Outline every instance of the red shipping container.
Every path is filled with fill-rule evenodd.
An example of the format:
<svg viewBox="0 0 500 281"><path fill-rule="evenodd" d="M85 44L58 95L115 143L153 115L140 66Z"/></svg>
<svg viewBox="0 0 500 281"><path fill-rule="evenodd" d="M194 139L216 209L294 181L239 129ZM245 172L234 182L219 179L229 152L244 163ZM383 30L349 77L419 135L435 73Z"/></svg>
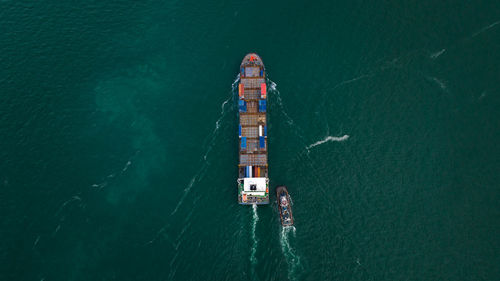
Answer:
<svg viewBox="0 0 500 281"><path fill-rule="evenodd" d="M244 85L240 83L239 86L239 97L244 97Z"/></svg>

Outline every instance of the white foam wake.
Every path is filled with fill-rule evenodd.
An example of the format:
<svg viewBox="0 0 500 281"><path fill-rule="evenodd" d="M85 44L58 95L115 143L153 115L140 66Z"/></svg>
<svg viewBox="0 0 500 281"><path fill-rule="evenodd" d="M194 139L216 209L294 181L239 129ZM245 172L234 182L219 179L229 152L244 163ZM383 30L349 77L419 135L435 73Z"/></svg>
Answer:
<svg viewBox="0 0 500 281"><path fill-rule="evenodd" d="M296 252L291 245L289 237L291 232L295 237L296 232L296 228L293 226L289 227L282 227L280 239L281 248L287 262L288 266L288 280L296 280L298 276L297 272L301 267L301 261L300 256L298 256Z"/></svg>
<svg viewBox="0 0 500 281"><path fill-rule="evenodd" d="M234 92L237 86L239 81L240 81L240 74L238 74L232 84L232 88L233 92Z"/></svg>
<svg viewBox="0 0 500 281"><path fill-rule="evenodd" d="M212 149L214 144L215 144L215 140L218 134L219 128L220 130L220 125L222 121L226 114L226 106L232 98L233 94L231 94L221 105L221 111L220 115L215 124L214 130L213 130L208 139L210 139L207 149L203 157L203 158L206 162L208 155Z"/></svg>
<svg viewBox="0 0 500 281"><path fill-rule="evenodd" d="M253 264L251 265L255 265L257 264L256 253L258 241L256 237L256 226L259 219L257 211L257 205L255 204L253 204L253 208L252 227L252 231L251 235L253 242L253 244L251 249L250 262Z"/></svg>
<svg viewBox="0 0 500 281"><path fill-rule="evenodd" d="M352 83L365 78L371 77L374 75L370 74L364 74L347 80L342 81L335 85L332 89L332 90L344 85Z"/></svg>
<svg viewBox="0 0 500 281"><path fill-rule="evenodd" d="M237 88L238 83L240 80L240 75L239 73L233 82L231 87L232 87L230 96L225 100L223 102L221 105L221 111L218 119L216 120L214 129L210 135L208 136L207 140L209 140L206 151L203 157L203 158L206 162L208 155L212 149L219 130L223 119L226 115L227 109L226 111L227 106L226 105L234 98L235 92ZM231 107L228 108L231 109Z"/></svg>
<svg viewBox="0 0 500 281"><path fill-rule="evenodd" d="M180 206L184 203L186 197L189 193L197 181L201 180L207 167L207 158L212 149L215 144L222 121L226 115L227 111L226 109L227 107L226 105L230 102L234 95L235 90L239 81L240 75L238 74L232 84L232 88L230 96L225 100L221 103L221 109L219 117L215 123L214 131L206 138L210 140L206 146L206 150L203 156L203 163L191 180L188 185L184 190L180 200L170 215L171 216L175 214L178 210Z"/></svg>
<svg viewBox="0 0 500 281"><path fill-rule="evenodd" d="M270 85L270 90L275 91L277 90L276 86L278 85L274 82L270 80L269 79Z"/></svg>
<svg viewBox="0 0 500 281"><path fill-rule="evenodd" d="M177 204L173 211L171 212L170 216L174 215L182 204L184 202L185 198L192 188L197 178L197 174L198 175L197 173L190 181L187 187L184 189L183 194Z"/></svg>
<svg viewBox="0 0 500 281"><path fill-rule="evenodd" d="M231 94L227 99L223 101L220 107L221 109L219 117L215 123L215 126L212 132L207 136L203 145L206 148L200 166L183 191L181 196L178 202L173 210L168 217L171 217L177 213L182 205L185 203L187 197L195 186L197 182L201 180L205 174L209 166L207 160L208 156L216 142L216 139L219 134L219 130L221 126L221 123L231 107L227 106L233 97L238 84L240 78L239 73L232 84ZM157 232L155 237L146 244L151 244L164 235L168 224L166 224ZM186 227L181 231L180 236L185 232ZM189 217L185 219L185 223L189 223ZM174 248L178 248L180 242L177 242L177 246L174 246ZM180 240L179 236L177 240Z"/></svg>
<svg viewBox="0 0 500 281"><path fill-rule="evenodd" d="M448 92L448 88L445 82L435 77L427 77L427 79L437 84L443 91Z"/></svg>
<svg viewBox="0 0 500 281"><path fill-rule="evenodd" d="M61 224L59 224L55 229L52 234L52 238L53 237L57 234L61 227Z"/></svg>
<svg viewBox="0 0 500 281"><path fill-rule="evenodd" d="M437 58L445 52L446 50L444 47L442 50L432 53L430 56L431 59L435 59Z"/></svg>
<svg viewBox="0 0 500 281"><path fill-rule="evenodd" d="M482 28L478 31L473 34L470 38L476 37L478 35L494 27L499 24L500 24L500 20L498 21L497 21L489 25Z"/></svg>
<svg viewBox="0 0 500 281"><path fill-rule="evenodd" d="M324 91L321 95L321 99L323 102L324 103L319 103L319 105L324 105L325 97L327 95L338 88L342 87L342 86L350 84L364 79L367 78L373 77L375 74L363 74L356 77L339 82L332 87L330 87ZM392 61L388 63L393 64L396 60L397 62L397 58Z"/></svg>
<svg viewBox="0 0 500 281"><path fill-rule="evenodd" d="M289 115L285 109L282 98L280 92L277 88L277 84L272 81L268 79L269 85L270 83L269 92L269 97L270 99L275 98L280 111L285 118L286 123L287 123L296 135L303 141L305 141L304 136L300 127L296 125L292 118Z"/></svg>
<svg viewBox="0 0 500 281"><path fill-rule="evenodd" d="M314 147L322 144L328 142L335 141L339 142L347 140L349 137L349 135L344 135L340 137L329 136L322 140L316 142L306 147L307 151L308 150Z"/></svg>
<svg viewBox="0 0 500 281"><path fill-rule="evenodd" d="M132 163L130 160L128 161L127 162L122 170L122 172L125 172L129 167Z"/></svg>
<svg viewBox="0 0 500 281"><path fill-rule="evenodd" d="M287 124L288 123L291 127L294 123L293 120L287 113L284 108L284 107L280 92L279 91L277 88L277 84L274 82L268 79L270 85L269 89L272 94L271 96L276 98L277 103L281 110L281 113L285 116Z"/></svg>
<svg viewBox="0 0 500 281"><path fill-rule="evenodd" d="M99 183L92 184L91 187L101 189L105 187L110 183L109 181L115 180L121 176L128 170L132 163L132 162L137 156L140 152L140 150L137 150L127 161L121 171L117 172L116 171L108 175Z"/></svg>
<svg viewBox="0 0 500 281"><path fill-rule="evenodd" d="M33 244L32 249L36 249L35 248L37 245L39 241L41 236L39 234Z"/></svg>
<svg viewBox="0 0 500 281"><path fill-rule="evenodd" d="M69 204L75 201L81 201L81 199L78 195L74 195L76 196L73 196L69 199L62 203L58 210L55 214L55 216L58 216L65 207Z"/></svg>

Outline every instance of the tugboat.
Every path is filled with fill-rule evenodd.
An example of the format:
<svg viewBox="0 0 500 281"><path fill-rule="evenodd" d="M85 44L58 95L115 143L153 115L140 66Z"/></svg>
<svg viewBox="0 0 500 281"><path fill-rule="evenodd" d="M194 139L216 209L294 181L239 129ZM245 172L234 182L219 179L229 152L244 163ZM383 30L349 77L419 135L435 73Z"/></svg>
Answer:
<svg viewBox="0 0 500 281"><path fill-rule="evenodd" d="M292 217L291 201L290 196L289 194L286 186L279 186L276 188L277 200L278 206L282 225L285 227L288 226L293 226L294 222L293 215Z"/></svg>
<svg viewBox="0 0 500 281"><path fill-rule="evenodd" d="M267 127L266 112L267 90L265 76L266 75L264 65L260 57L254 53L250 53L245 56L240 67L240 82L238 86L239 96L239 145L238 186L238 200L239 204L247 205L260 204L269 204L269 186L267 152Z"/></svg>

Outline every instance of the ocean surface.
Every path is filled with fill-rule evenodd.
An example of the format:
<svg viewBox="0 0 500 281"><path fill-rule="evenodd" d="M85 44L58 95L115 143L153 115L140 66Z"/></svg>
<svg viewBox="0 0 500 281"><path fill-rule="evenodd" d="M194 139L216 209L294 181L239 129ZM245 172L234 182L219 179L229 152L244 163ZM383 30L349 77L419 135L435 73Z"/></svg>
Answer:
<svg viewBox="0 0 500 281"><path fill-rule="evenodd" d="M0 280L357 280L500 280L500 1L132 1L3 1L0 5ZM275 204L257 207L237 205L236 183L238 155L236 91L240 61L249 52L257 52L265 63L268 76L269 159L271 192L277 184L287 184L293 200L295 228L282 229Z"/></svg>

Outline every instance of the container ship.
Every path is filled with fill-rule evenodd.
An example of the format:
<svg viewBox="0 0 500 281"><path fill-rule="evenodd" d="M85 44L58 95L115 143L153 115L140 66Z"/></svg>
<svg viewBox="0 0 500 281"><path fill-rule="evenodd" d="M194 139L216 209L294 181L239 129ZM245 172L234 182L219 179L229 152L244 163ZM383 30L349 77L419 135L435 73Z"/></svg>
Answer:
<svg viewBox="0 0 500 281"><path fill-rule="evenodd" d="M248 205L251 204L269 204L269 196L268 159L267 124L266 116L267 104L267 90L265 76L265 67L260 57L254 53L250 53L245 56L240 67L240 82L238 86L239 96L239 139L238 192L238 200L240 204Z"/></svg>

